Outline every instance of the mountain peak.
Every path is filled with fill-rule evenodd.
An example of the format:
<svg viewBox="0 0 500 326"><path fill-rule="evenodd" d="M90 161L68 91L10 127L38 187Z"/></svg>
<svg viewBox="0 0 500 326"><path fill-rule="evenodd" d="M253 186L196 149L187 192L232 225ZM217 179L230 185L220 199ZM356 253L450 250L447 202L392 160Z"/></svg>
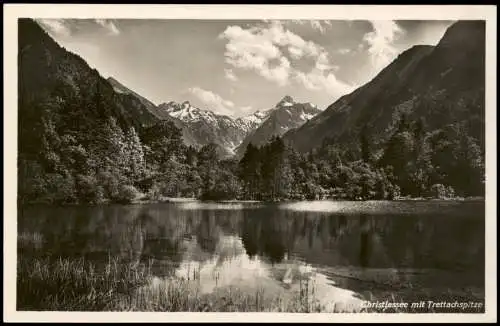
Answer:
<svg viewBox="0 0 500 326"><path fill-rule="evenodd" d="M480 46L484 43L485 33L485 21L477 20L461 20L463 21L458 21L449 26L438 44L438 47L443 48L466 47L470 47L474 48Z"/></svg>
<svg viewBox="0 0 500 326"><path fill-rule="evenodd" d="M290 106L294 104L295 103L294 99L290 96L289 95L286 95L278 102L277 106Z"/></svg>

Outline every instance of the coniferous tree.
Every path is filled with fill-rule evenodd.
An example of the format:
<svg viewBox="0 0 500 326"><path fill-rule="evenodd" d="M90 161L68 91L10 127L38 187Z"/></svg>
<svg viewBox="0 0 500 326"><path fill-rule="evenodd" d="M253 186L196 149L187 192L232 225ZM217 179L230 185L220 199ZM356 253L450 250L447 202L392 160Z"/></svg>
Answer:
<svg viewBox="0 0 500 326"><path fill-rule="evenodd" d="M126 166L125 171L130 179L135 181L139 179L144 176L145 170L145 166L144 153L142 145L138 135L136 132L134 127L130 127L125 136L125 148L124 150L125 154L123 158L125 161Z"/></svg>
<svg viewBox="0 0 500 326"><path fill-rule="evenodd" d="M362 129L360 137L360 141L361 153L362 160L366 163L371 163L371 156L369 140L368 135L368 131L366 126L365 125Z"/></svg>
<svg viewBox="0 0 500 326"><path fill-rule="evenodd" d="M243 183L244 187L244 192L248 198L254 200L258 198L260 189L261 174L260 149L251 143L247 147L245 153L243 157L239 163L239 176Z"/></svg>

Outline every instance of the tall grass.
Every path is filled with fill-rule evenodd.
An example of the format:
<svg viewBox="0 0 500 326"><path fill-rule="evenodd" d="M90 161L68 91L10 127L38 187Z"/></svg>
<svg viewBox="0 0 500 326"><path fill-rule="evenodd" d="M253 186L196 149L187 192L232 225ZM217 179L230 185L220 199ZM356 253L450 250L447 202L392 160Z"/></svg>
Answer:
<svg viewBox="0 0 500 326"><path fill-rule="evenodd" d="M125 264L111 258L104 266L98 267L91 262L81 259L20 258L18 262L17 281L17 309L33 311L187 311L210 311L225 312L229 311L250 312L319 312L324 310L314 297L307 281L301 281L300 290L290 296L268 292L261 288L249 292L233 287L218 287L211 293L201 293L198 286L199 276L195 271L189 279L179 278L171 278L160 281L153 275L149 264Z"/></svg>
<svg viewBox="0 0 500 326"><path fill-rule="evenodd" d="M178 311L191 312L292 312L308 313L317 312L345 312L342 303L323 306L315 296L315 284L308 279L300 279L298 290L290 293L270 291L261 287L251 290L237 288L233 286L217 287L210 293L201 293L200 288L200 271L196 269L188 272L185 278L174 277L164 278L156 277L151 270L152 263L125 263L116 259L110 259L104 264L97 265L83 258L75 259L29 258L22 255L18 258L17 281L17 310L32 311L159 311L174 312ZM367 301L412 302L393 291L389 291L376 296L370 292L366 294ZM385 309L364 308L357 312L409 313L438 312L431 309ZM467 302L472 296L463 297L450 293L441 295L439 299L451 302L456 300ZM420 297L414 301L429 300L438 301L436 297L430 295ZM472 309L463 312L484 312L484 307L482 310ZM218 274L214 274L214 279L218 278ZM448 312L457 312L453 309Z"/></svg>
<svg viewBox="0 0 500 326"><path fill-rule="evenodd" d="M17 279L17 303L18 309L27 310L99 311L108 309L116 298L131 292L146 282L150 273L147 266L142 264L136 266L119 264L116 259L111 260L104 266L99 268L94 264L84 259L55 259L45 258L25 259L21 258L18 262Z"/></svg>

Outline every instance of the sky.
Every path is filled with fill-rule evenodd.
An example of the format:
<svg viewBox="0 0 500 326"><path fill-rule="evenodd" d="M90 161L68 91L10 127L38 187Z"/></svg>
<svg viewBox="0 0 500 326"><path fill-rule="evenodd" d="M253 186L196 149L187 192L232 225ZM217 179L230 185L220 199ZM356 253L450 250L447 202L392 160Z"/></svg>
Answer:
<svg viewBox="0 0 500 326"><path fill-rule="evenodd" d="M347 94L369 81L402 52L416 44L436 45L453 21L424 21L298 20L245 20L105 19L38 19L39 24L62 46L82 57L105 78L112 76L126 86L156 104L172 101L179 102L189 101L194 106L234 117L249 115L258 110L266 110L271 108L286 95L290 95L296 102L311 102L322 110L343 95Z"/></svg>

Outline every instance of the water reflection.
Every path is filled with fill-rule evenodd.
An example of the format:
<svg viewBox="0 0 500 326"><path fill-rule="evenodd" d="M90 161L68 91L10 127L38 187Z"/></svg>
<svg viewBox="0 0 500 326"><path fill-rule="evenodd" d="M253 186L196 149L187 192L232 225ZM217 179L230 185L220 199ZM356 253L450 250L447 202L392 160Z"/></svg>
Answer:
<svg viewBox="0 0 500 326"><path fill-rule="evenodd" d="M297 260L280 259L279 264L274 261L271 265L259 255L247 256L242 240L238 237L222 235L218 241L216 253L209 260L201 261L186 259L175 272L175 276L190 280L197 280L201 293L209 293L214 291L217 287L236 286L241 289L246 289L253 291L260 288L264 288L268 291L281 295L300 291L300 280L308 279L315 287L316 294L315 298L322 304L327 307L333 302L342 302L344 308L360 309L362 301L354 292L336 287L334 282L309 265ZM160 280L154 280L155 286ZM191 257L188 253L185 257Z"/></svg>
<svg viewBox="0 0 500 326"><path fill-rule="evenodd" d="M296 290L300 280L305 277L315 282L318 296L327 300L333 296L355 301L354 292L390 290L395 284L400 287L409 284L417 291L476 288L484 292L484 203L447 203L442 205L432 202L419 213L410 214L410 203L380 203L379 207L374 203L323 203L323 207L344 207L343 212L334 212L330 209L320 210L312 207L315 203L275 205L220 203L205 204L187 202L135 206L74 207L41 209L34 207L20 209L18 221L18 249L21 254L55 257L83 257L98 262L105 262L112 256L129 263L148 262L159 279L172 275L198 280L203 292L210 292L217 286L234 285L251 289L261 286L274 291Z"/></svg>
<svg viewBox="0 0 500 326"><path fill-rule="evenodd" d="M363 267L367 267L369 262L369 257L370 257L369 253L370 245L369 240L370 232L369 234L370 228L369 221L367 221L367 217L365 214L361 214L360 217L360 255L360 265Z"/></svg>
<svg viewBox="0 0 500 326"><path fill-rule="evenodd" d="M255 208L262 207L264 204L257 202L230 202L232 201L224 202L209 202L193 201L182 203L177 205L180 209L187 210L240 210L248 208Z"/></svg>

